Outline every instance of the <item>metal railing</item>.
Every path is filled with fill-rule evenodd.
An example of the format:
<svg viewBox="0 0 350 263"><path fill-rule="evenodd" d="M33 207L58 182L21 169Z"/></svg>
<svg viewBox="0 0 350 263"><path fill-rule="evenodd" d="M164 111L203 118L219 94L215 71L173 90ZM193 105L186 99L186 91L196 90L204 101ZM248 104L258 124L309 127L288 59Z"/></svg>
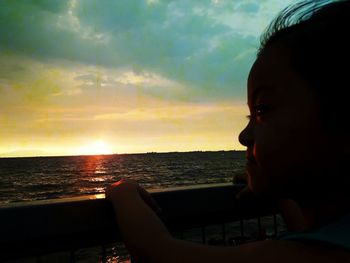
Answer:
<svg viewBox="0 0 350 263"><path fill-rule="evenodd" d="M36 262L42 262L43 255L64 251L68 252L69 262L76 262L76 251L83 248L100 246L100 262L107 262L107 250L109 244L122 241L116 225L116 219L111 204L104 199L104 195L93 195L81 197L9 204L0 207L0 261L5 262L12 259L34 257ZM186 231L190 231L190 239L196 239L200 242L215 245L236 245L248 241L252 238L245 234L245 221L255 217L258 235L254 238L259 239L259 233L263 232L261 216L270 215L273 231L268 236L272 238L278 234L278 226L275 208L262 203L235 201L235 195L243 186L228 184L216 184L151 191L153 197L162 209L161 218L171 232L179 238L186 238ZM232 224L238 224L239 234L233 236L228 234ZM217 237L220 232L221 238L210 238L210 234L214 232ZM208 229L216 224L216 231Z"/></svg>

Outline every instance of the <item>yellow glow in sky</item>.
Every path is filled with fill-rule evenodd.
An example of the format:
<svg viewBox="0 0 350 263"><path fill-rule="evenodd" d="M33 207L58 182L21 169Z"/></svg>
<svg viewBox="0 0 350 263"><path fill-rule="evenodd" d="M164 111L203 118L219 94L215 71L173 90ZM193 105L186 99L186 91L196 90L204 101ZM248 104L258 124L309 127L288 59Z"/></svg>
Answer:
<svg viewBox="0 0 350 263"><path fill-rule="evenodd" d="M240 150L245 148L238 143L238 135L247 122L244 116L248 114L245 100L239 101L186 101L185 97L201 98L201 93L189 93L190 88L150 72L139 73L128 70L115 70L101 67L97 68L80 64L62 62L53 64L36 61L16 55L0 55L0 65L4 71L9 68L8 78L0 81L0 157L80 155L88 155L124 153L160 152L206 150ZM19 72L11 69L21 66Z"/></svg>

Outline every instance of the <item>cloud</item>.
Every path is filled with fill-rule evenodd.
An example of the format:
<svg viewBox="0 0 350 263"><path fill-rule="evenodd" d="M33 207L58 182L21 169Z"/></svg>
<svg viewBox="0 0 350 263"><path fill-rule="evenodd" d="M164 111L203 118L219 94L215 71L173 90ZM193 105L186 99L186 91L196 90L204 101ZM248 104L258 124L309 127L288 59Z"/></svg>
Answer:
<svg viewBox="0 0 350 263"><path fill-rule="evenodd" d="M117 69L122 68L129 68L137 74L144 71L152 73L196 91L192 94L200 94L202 89L211 97L244 97L247 74L254 58L258 40L255 34L242 34L244 25L252 25L251 20L265 10L263 1L243 1L151 1L122 0L118 1L73 0L69 1L1 1L0 15L2 22L0 26L0 49L9 50L42 60L49 59L63 59L85 64Z"/></svg>
<svg viewBox="0 0 350 263"><path fill-rule="evenodd" d="M27 1L27 2L32 4L42 10L54 13L61 13L65 11L68 7L68 3L67 1L57 0L49 0L51 1L43 0L30 0L32 1Z"/></svg>
<svg viewBox="0 0 350 263"><path fill-rule="evenodd" d="M122 1L110 2L110 5L96 5L96 1L81 1L77 6L76 14L80 21L91 27L95 26L96 31L109 34L111 43L115 44L113 53L119 53L119 63L124 66L131 66L135 71L146 70L154 72L172 80L181 83L189 88L213 90L210 95L222 93L222 96L243 94L246 78L254 53L249 53L248 63L238 63L234 58L247 49L253 49L255 39L251 37L243 37L232 30L227 26L219 23L211 17L197 10L213 8L211 2L207 1L199 4L188 1L159 2L151 6L141 1L133 1L130 5ZM221 64L222 72L218 70L217 64ZM93 15L95 19L90 19Z"/></svg>

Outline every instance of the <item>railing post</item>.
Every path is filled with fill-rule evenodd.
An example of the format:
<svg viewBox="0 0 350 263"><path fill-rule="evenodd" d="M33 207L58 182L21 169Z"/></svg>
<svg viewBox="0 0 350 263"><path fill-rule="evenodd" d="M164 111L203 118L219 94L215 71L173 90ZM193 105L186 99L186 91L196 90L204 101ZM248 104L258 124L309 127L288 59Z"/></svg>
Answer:
<svg viewBox="0 0 350 263"><path fill-rule="evenodd" d="M71 250L70 255L70 261L71 263L75 263L75 251L73 250Z"/></svg>
<svg viewBox="0 0 350 263"><path fill-rule="evenodd" d="M241 238L244 239L244 221L242 218L240 221L240 228L241 234Z"/></svg>
<svg viewBox="0 0 350 263"><path fill-rule="evenodd" d="M276 238L278 235L277 219L277 216L274 212L273 216L273 220L274 230L274 234Z"/></svg>
<svg viewBox="0 0 350 263"><path fill-rule="evenodd" d="M106 263L106 246L104 243L102 246L102 263Z"/></svg>
<svg viewBox="0 0 350 263"><path fill-rule="evenodd" d="M222 226L222 234L223 244L226 245L226 230L225 223L223 223Z"/></svg>
<svg viewBox="0 0 350 263"><path fill-rule="evenodd" d="M206 230L204 225L202 228L201 226L202 239L202 243L205 244L206 244Z"/></svg>

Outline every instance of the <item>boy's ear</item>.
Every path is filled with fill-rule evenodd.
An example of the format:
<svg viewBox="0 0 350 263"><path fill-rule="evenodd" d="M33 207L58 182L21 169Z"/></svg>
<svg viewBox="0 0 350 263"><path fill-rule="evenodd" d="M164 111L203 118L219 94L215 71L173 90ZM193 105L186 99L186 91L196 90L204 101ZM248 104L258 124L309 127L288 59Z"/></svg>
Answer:
<svg viewBox="0 0 350 263"><path fill-rule="evenodd" d="M344 150L345 155L349 157L350 155L350 142L348 139L348 143L345 145Z"/></svg>
<svg viewBox="0 0 350 263"><path fill-rule="evenodd" d="M350 140L349 136L342 136L344 137L343 140L343 152L348 159L350 158Z"/></svg>
<svg viewBox="0 0 350 263"><path fill-rule="evenodd" d="M339 154L344 154L349 156L350 152L350 137L348 134L348 129L345 129L341 131L337 130L333 132L330 133L330 137L327 137L331 140L328 142L332 144L331 145L335 146L335 150L338 151Z"/></svg>

